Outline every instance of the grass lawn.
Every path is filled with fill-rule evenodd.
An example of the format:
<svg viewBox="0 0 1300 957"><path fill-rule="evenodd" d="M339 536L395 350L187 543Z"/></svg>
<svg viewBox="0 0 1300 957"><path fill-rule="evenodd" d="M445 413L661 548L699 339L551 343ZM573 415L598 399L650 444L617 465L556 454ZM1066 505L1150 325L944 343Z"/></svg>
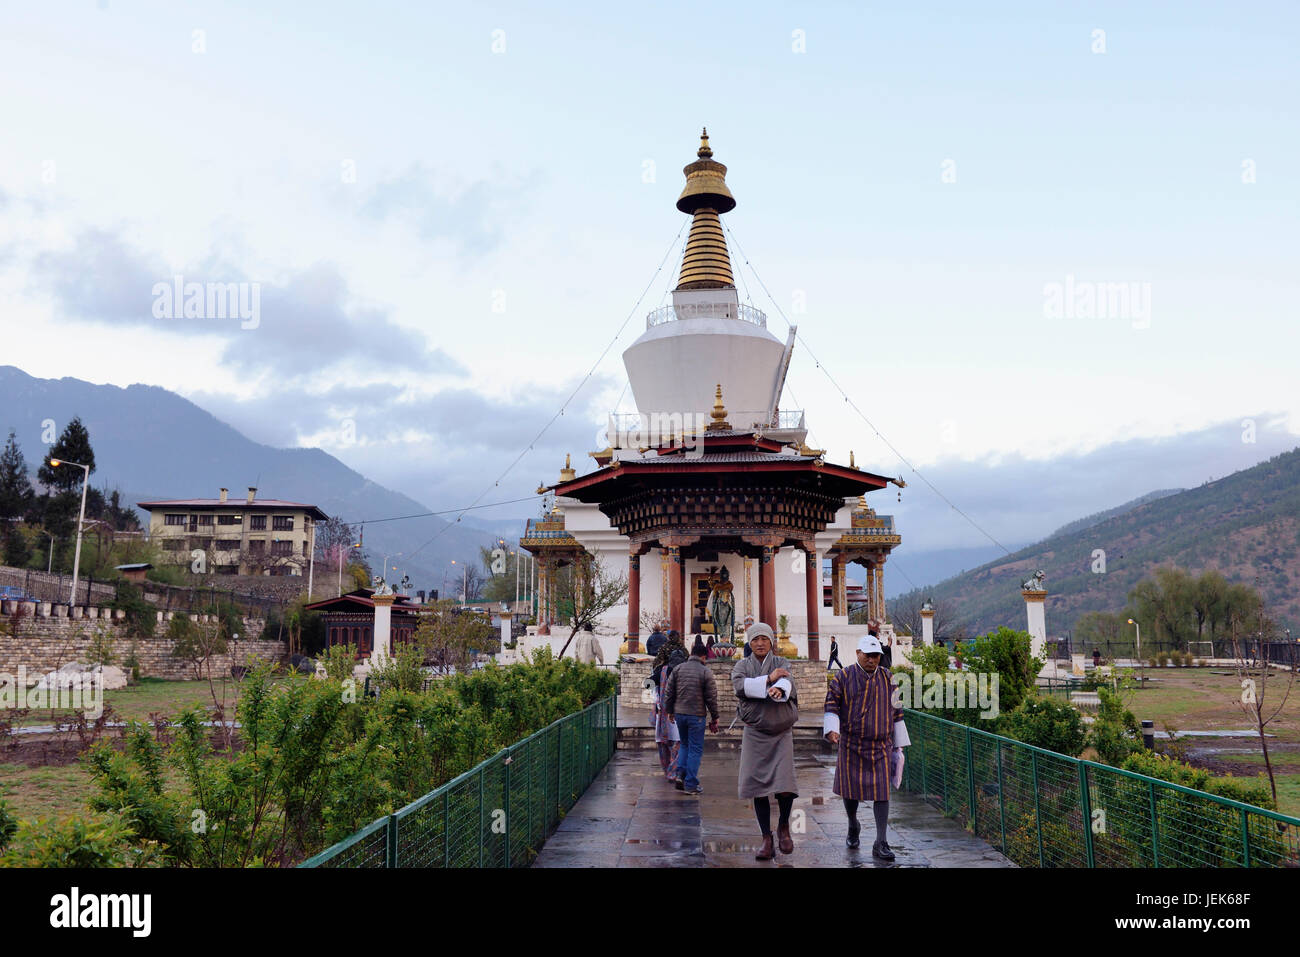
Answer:
<svg viewBox="0 0 1300 957"><path fill-rule="evenodd" d="M6 802L14 816L20 819L41 817L58 818L70 813L84 813L91 786L91 775L78 764L64 766L30 767L24 765L0 763L0 799Z"/></svg>
<svg viewBox="0 0 1300 957"><path fill-rule="evenodd" d="M1179 731L1254 729L1253 720L1239 704L1242 693L1241 681L1233 674L1211 674L1225 669L1194 668L1190 669L1146 669L1146 675L1159 678L1142 689L1124 693L1125 704L1139 720L1152 719L1158 731L1167 725ZM1268 732L1276 735L1276 741L1300 743L1300 679L1282 712L1268 727ZM1264 701L1267 714L1282 697L1288 676L1285 672L1275 672L1266 680Z"/></svg>
<svg viewBox="0 0 1300 957"><path fill-rule="evenodd" d="M1241 680L1233 674L1213 674L1227 670L1222 668L1194 668L1190 669L1146 669L1147 675L1160 678L1143 689L1123 693L1126 705L1138 719L1153 719L1157 731L1169 728L1177 731L1254 730L1252 717L1238 704L1242 693ZM1267 727L1270 755L1278 791L1279 812L1300 818L1300 682L1298 678L1282 712ZM1228 772L1241 777L1261 776L1266 784L1263 759L1257 738L1196 738L1182 738L1189 762L1218 774ZM1284 672L1272 672L1264 685L1265 715L1271 712L1282 699L1289 676Z"/></svg>
<svg viewBox="0 0 1300 957"><path fill-rule="evenodd" d="M104 695L106 705L113 708L119 721L132 719L148 721L150 713L159 712L174 718L183 710L197 705L209 710L212 705L212 697L207 680L166 680L154 678L144 678L137 684L123 689L106 691ZM226 703L227 717L232 716L233 708L238 696L239 684L229 677L213 680L218 700ZM62 712L51 710L31 711L19 724L25 726L53 724Z"/></svg>

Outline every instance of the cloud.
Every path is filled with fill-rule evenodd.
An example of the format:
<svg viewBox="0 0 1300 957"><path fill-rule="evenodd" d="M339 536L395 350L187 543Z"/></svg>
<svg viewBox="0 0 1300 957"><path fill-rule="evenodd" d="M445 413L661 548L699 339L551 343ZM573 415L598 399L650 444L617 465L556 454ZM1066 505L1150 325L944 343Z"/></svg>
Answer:
<svg viewBox="0 0 1300 957"><path fill-rule="evenodd" d="M218 362L246 374L272 373L291 380L333 366L346 366L353 371L398 369L434 375L464 376L467 369L442 348L429 348L422 335L395 324L385 308L356 303L345 279L334 264L318 263L274 281L250 275L215 256L191 269L174 270L127 244L118 234L98 228L80 232L70 248L36 255L32 273L44 284L67 318L181 334L215 335L226 341ZM187 287L178 298L171 291L177 274L187 283L238 285L242 306L252 310L229 317L184 317L184 300L190 298ZM155 314L161 298L166 319Z"/></svg>
<svg viewBox="0 0 1300 957"><path fill-rule="evenodd" d="M480 180L452 194L432 171L418 163L403 172L380 182L371 191L361 205L361 213L375 220L405 224L425 241L447 240L453 242L463 255L483 255L493 250L502 241L502 223L507 215L517 216L522 197L535 178L518 185L500 180Z"/></svg>

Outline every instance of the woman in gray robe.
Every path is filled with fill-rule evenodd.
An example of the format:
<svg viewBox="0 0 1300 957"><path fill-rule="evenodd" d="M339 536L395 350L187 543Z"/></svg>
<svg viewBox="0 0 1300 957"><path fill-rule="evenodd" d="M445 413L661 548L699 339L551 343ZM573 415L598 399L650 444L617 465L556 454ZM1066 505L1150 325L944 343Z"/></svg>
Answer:
<svg viewBox="0 0 1300 957"><path fill-rule="evenodd" d="M771 825L769 795L775 794L780 812L777 833L779 849L787 855L793 852L793 844L790 829L790 814L797 792L793 744L793 727L798 718L797 701L787 661L773 652L773 631L768 624L757 623L748 628L747 637L753 654L737 662L732 673L732 684L738 700L738 714L744 725L737 796L752 799L763 838L762 848L755 857L760 860L771 860L775 855Z"/></svg>

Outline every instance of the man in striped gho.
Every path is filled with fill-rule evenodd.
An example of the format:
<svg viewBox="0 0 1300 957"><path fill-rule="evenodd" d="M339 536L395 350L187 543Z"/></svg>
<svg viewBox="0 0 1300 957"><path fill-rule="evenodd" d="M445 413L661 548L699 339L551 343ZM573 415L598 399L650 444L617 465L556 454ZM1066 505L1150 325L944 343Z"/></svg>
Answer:
<svg viewBox="0 0 1300 957"><path fill-rule="evenodd" d="M825 702L824 735L838 750L833 792L843 799L849 823L846 843L851 849L859 846L860 825L857 818L858 803L863 800L872 801L876 830L873 857L890 862L896 858L887 842L887 824L892 765L901 764L901 748L910 744L900 708L892 700L893 683L889 670L881 665L881 645L876 637L867 634L858 641L855 664L835 674L830 680Z"/></svg>

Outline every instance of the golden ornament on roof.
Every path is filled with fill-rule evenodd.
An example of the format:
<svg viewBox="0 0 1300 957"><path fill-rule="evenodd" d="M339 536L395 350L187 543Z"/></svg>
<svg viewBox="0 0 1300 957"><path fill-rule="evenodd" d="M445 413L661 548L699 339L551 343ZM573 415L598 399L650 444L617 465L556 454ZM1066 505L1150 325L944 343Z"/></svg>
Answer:
<svg viewBox="0 0 1300 957"><path fill-rule="evenodd" d="M691 214L693 218L684 253L677 289L698 289L735 287L729 254L719 215L735 209L736 202L725 182L726 167L712 159L713 153L709 145L707 129L703 129L696 161L684 167L687 182L676 204L680 211Z"/></svg>

